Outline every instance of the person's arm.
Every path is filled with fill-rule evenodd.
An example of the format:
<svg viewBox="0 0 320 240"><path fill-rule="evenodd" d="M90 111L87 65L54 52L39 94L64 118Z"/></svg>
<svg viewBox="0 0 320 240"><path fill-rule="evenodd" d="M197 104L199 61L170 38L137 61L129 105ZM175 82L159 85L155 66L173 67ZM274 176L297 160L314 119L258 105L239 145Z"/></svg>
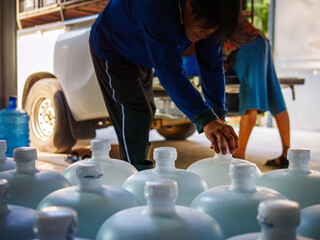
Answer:
<svg viewBox="0 0 320 240"><path fill-rule="evenodd" d="M216 42L209 39L203 39L195 44L195 52L196 56L201 79L202 92L206 100L206 101L219 117L214 123L210 123L204 126L203 130L216 152L219 152L218 142L223 153L226 153L226 146L227 142L231 153L238 147L238 138L231 126L227 125L224 121L227 110L225 106L225 78L223 64L222 46L221 42Z"/></svg>
<svg viewBox="0 0 320 240"><path fill-rule="evenodd" d="M227 112L225 105L225 77L223 67L222 44L219 42L215 42L209 39L203 39L195 44L195 52L200 74L202 91L204 95L206 101L209 105L216 113L220 119L224 119Z"/></svg>

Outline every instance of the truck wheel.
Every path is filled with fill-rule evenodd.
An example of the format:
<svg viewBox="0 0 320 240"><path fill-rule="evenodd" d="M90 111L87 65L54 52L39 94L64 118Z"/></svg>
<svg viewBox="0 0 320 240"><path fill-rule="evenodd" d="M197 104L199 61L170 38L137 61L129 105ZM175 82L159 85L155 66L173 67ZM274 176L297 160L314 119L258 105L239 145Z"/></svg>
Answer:
<svg viewBox="0 0 320 240"><path fill-rule="evenodd" d="M192 123L188 123L186 124L176 125L170 126L163 128L157 130L159 134L169 140L183 140L190 136L195 132L196 128L194 124Z"/></svg>
<svg viewBox="0 0 320 240"><path fill-rule="evenodd" d="M55 79L49 78L40 80L33 85L28 93L25 104L25 109L30 117L30 145L41 151L55 153L66 152L72 148L76 141L72 136L68 119L67 107L64 95L60 83Z"/></svg>

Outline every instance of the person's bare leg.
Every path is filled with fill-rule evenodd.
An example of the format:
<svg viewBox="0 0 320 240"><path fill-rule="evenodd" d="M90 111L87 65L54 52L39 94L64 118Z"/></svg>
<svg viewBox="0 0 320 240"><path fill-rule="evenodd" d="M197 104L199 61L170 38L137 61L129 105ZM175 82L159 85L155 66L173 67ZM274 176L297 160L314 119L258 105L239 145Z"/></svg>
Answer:
<svg viewBox="0 0 320 240"><path fill-rule="evenodd" d="M250 109L252 110L247 110L244 115L241 116L239 132L239 147L235 154L233 156L236 158L245 159L245 153L247 144L253 128L254 127L256 122L257 114L258 113L256 109Z"/></svg>
<svg viewBox="0 0 320 240"><path fill-rule="evenodd" d="M283 151L282 155L285 157L287 157L287 151L290 147L290 125L289 118L287 110L284 111L275 115L275 117L280 135L282 143Z"/></svg>

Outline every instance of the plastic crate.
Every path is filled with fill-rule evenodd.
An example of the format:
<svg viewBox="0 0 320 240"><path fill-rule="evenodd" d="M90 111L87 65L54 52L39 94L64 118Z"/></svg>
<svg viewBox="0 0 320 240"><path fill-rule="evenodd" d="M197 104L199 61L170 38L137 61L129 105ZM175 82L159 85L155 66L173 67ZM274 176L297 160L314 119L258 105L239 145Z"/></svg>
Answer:
<svg viewBox="0 0 320 240"><path fill-rule="evenodd" d="M41 7L45 7L57 4L61 2L60 0L40 0L41 4Z"/></svg>
<svg viewBox="0 0 320 240"><path fill-rule="evenodd" d="M37 8L38 6L38 0L21 0L20 3L20 8L21 12L24 12L33 10Z"/></svg>

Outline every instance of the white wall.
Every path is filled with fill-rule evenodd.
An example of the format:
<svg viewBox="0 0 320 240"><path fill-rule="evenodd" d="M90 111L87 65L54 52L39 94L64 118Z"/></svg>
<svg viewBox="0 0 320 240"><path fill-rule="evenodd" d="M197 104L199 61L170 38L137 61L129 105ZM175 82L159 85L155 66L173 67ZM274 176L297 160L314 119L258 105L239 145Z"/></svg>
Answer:
<svg viewBox="0 0 320 240"><path fill-rule="evenodd" d="M292 129L316 130L320 132L320 108L318 107L320 103L320 11L320 0L276 0L275 25L275 39L274 43L275 51L274 55L276 64L277 72L279 77L297 77L305 79L305 85L296 87L296 100L292 101L292 96L290 90L284 90L283 92L288 109Z"/></svg>

